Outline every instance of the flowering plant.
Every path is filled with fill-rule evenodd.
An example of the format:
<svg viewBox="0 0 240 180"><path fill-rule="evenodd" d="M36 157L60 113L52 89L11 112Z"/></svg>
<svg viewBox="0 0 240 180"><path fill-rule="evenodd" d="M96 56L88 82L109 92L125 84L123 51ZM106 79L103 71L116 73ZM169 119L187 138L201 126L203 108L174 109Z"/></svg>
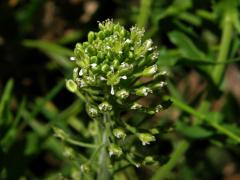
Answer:
<svg viewBox="0 0 240 180"><path fill-rule="evenodd" d="M97 136L102 136L98 142L101 146L99 152L99 177L104 176L102 172L105 171L109 172L106 162L109 164L106 156L107 152L112 161L125 161L138 167L147 162L154 162L154 157L147 155L136 156L138 154L133 142L138 139L144 147L157 140L157 136L160 131L156 128L143 128L139 125L144 123L144 121L149 120L150 116L154 115L158 113L168 106L170 102L166 102L161 98L166 92L166 78L167 72L157 65L158 53L157 47L153 45L153 41L150 39L144 40L144 29L134 26L129 31L119 24L115 24L112 20L107 20L99 24L99 32L89 32L87 41L83 43L77 43L74 52L74 57L69 58L74 62L75 66L72 79L67 80L66 85L70 91L80 96L86 102L86 110L90 118L93 119L99 130ZM131 118L127 118L131 113L135 113L133 116L140 113L142 116L138 122L131 123Z"/></svg>

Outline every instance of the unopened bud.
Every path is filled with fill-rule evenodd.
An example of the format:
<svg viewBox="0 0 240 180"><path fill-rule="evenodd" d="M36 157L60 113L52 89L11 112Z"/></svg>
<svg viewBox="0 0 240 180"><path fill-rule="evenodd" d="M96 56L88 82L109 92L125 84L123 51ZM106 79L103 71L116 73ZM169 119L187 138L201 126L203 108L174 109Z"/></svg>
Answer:
<svg viewBox="0 0 240 180"><path fill-rule="evenodd" d="M98 109L96 107L92 106L87 106L87 112L91 118L94 118L98 116L99 114Z"/></svg>
<svg viewBox="0 0 240 180"><path fill-rule="evenodd" d="M90 168L89 165L85 164L83 164L80 166L80 170L84 173L89 173L90 172Z"/></svg>
<svg viewBox="0 0 240 180"><path fill-rule="evenodd" d="M100 111L103 112L111 111L112 109L112 105L105 101L105 102L102 103L98 105Z"/></svg>
<svg viewBox="0 0 240 180"><path fill-rule="evenodd" d="M123 89L121 90L120 90L116 92L116 96L121 99L125 99L129 96L129 92L127 90Z"/></svg>
<svg viewBox="0 0 240 180"><path fill-rule="evenodd" d="M150 66L144 69L144 71L142 73L143 76L151 76L156 73L158 69L156 64L151 66Z"/></svg>
<svg viewBox="0 0 240 180"><path fill-rule="evenodd" d="M53 127L53 129L55 137L60 138L62 140L64 140L68 138L68 136L62 129L55 127Z"/></svg>
<svg viewBox="0 0 240 180"><path fill-rule="evenodd" d="M148 94L154 92L148 87L141 87L135 90L136 94L136 95L141 96L147 96Z"/></svg>
<svg viewBox="0 0 240 180"><path fill-rule="evenodd" d="M114 144L110 144L108 148L109 152L109 155L110 157L114 155L115 156L120 157L122 154L123 153L122 150L118 145Z"/></svg>
<svg viewBox="0 0 240 180"><path fill-rule="evenodd" d="M155 162L153 157L151 156L146 156L144 159L143 163L144 165L151 164Z"/></svg>
<svg viewBox="0 0 240 180"><path fill-rule="evenodd" d="M152 135L148 133L139 133L138 136L140 140L141 141L143 146L150 144L150 142L156 141L156 138Z"/></svg>
<svg viewBox="0 0 240 180"><path fill-rule="evenodd" d="M160 104L155 107L155 112L157 113L163 110L163 106Z"/></svg>
<svg viewBox="0 0 240 180"><path fill-rule="evenodd" d="M67 80L66 82L66 86L69 91L74 93L75 92L77 91L77 85L74 81L70 79L71 80Z"/></svg>
<svg viewBox="0 0 240 180"><path fill-rule="evenodd" d="M94 33L95 32L90 31L88 34L88 41L91 42L93 41L95 36Z"/></svg>
<svg viewBox="0 0 240 180"><path fill-rule="evenodd" d="M74 152L72 148L66 147L65 148L63 154L66 158L73 159L75 155L74 156Z"/></svg>
<svg viewBox="0 0 240 180"><path fill-rule="evenodd" d="M113 133L116 138L121 139L125 139L126 135L126 134L122 128L115 128L114 130L113 128Z"/></svg>
<svg viewBox="0 0 240 180"><path fill-rule="evenodd" d="M134 102L130 109L134 110L141 109L143 106L141 104Z"/></svg>

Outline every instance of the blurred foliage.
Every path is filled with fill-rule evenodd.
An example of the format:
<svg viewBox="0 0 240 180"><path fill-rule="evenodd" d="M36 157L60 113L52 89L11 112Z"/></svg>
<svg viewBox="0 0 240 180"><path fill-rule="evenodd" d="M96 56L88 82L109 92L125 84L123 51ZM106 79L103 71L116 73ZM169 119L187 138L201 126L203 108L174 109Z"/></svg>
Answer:
<svg viewBox="0 0 240 180"><path fill-rule="evenodd" d="M141 124L142 114L128 115L133 121L141 127L150 127L154 124L164 128L156 144L152 147L152 151L159 152L158 163L140 168L122 165L121 169L116 170L115 179L182 179L240 179L240 155L239 151L240 135L240 79L239 61L240 33L240 4L238 0L204 0L200 1L188 0L131 0L127 1L115 0L41 0L2 0L0 4L0 171L0 179L91 179L91 171L88 167L94 157L89 157L90 152L82 146L81 142L89 142L94 132L94 124L90 123L89 118L85 111L84 103L66 90L64 78L70 75L71 65L68 60L76 43L85 41L88 31L97 29L97 21L112 18L128 28L135 24L146 28L146 34L160 47L158 64L171 72L168 80L170 96L164 98L172 100L173 104L170 109L154 117L146 124ZM65 131L70 136L67 142L53 136L54 132L63 135Z"/></svg>

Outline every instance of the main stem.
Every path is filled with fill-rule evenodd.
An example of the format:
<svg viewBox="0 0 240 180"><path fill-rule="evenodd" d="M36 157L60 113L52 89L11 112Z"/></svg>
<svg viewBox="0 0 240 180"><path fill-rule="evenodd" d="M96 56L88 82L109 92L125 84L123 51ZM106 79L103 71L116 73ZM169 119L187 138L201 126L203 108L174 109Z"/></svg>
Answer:
<svg viewBox="0 0 240 180"><path fill-rule="evenodd" d="M109 164L108 157L107 149L109 142L109 123L110 117L109 113L105 113L104 116L104 122L99 122L99 133L101 136L101 143L103 146L99 154L98 162L99 164L99 169L98 173L97 180L109 180L111 179L111 175L108 168L108 162Z"/></svg>

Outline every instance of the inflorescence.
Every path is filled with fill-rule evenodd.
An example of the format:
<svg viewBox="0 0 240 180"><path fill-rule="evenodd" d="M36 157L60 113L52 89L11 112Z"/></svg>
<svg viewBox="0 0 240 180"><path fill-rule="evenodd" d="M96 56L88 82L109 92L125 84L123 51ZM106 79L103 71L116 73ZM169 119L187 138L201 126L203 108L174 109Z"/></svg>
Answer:
<svg viewBox="0 0 240 180"><path fill-rule="evenodd" d="M77 43L74 52L74 57L69 58L75 65L72 79L67 80L67 88L72 92L82 94L86 100L86 109L90 117L94 119L101 119L106 112L113 116L116 112L139 111L153 115L164 109L161 100L147 105L141 104L141 99L148 97L160 97L164 92L164 88L167 84L165 81L166 71L164 71L157 65L158 55L157 47L153 45L153 41L150 39L144 40L144 29L133 26L129 31L119 24L115 24L110 20L99 23L99 32L89 32L87 41L82 43ZM127 132L136 134L136 135L143 145L147 145L151 142L156 140L155 135L149 132L146 133L132 132L125 126L125 122L117 122L119 120L112 118L113 122L112 121L113 137L124 140ZM115 155L118 157L122 155L122 150L120 146L115 144L109 144L109 156Z"/></svg>

